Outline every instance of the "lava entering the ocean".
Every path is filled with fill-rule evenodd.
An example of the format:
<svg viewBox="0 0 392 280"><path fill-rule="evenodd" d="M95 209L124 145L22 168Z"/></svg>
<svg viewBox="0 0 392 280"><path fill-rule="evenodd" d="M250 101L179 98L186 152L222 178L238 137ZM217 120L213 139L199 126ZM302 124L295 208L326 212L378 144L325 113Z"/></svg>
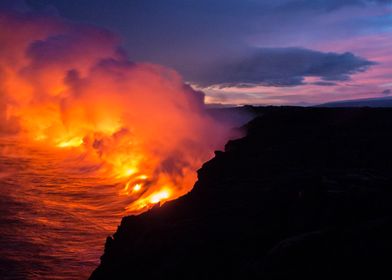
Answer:
<svg viewBox="0 0 392 280"><path fill-rule="evenodd" d="M189 191L195 181L197 168L210 157L213 150L222 146L227 139L229 130L206 115L203 106L203 94L184 84L180 76L174 71L164 67L147 63L132 63L118 46L120 41L110 32L94 27L71 23L55 18L3 13L0 17L0 106L0 132L7 135L14 134L22 142L61 152L65 150L79 159L73 164L95 166L88 171L105 178L118 188L119 195L129 197L128 212L139 213L154 205L177 197Z"/></svg>

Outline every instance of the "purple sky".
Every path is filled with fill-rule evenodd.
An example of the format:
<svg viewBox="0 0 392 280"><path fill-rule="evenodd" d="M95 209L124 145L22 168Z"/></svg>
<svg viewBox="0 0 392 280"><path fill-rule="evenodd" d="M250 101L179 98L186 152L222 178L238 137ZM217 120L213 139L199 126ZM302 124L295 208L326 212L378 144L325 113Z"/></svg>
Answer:
<svg viewBox="0 0 392 280"><path fill-rule="evenodd" d="M130 59L136 61L149 61L174 68L193 86L204 91L207 103L234 104L291 104L308 105L337 100L392 96L392 18L392 1L386 0L201 0L115 0L111 1L101 0L2 0L0 8L12 9L28 13L50 14L71 20L100 26L119 34Z"/></svg>

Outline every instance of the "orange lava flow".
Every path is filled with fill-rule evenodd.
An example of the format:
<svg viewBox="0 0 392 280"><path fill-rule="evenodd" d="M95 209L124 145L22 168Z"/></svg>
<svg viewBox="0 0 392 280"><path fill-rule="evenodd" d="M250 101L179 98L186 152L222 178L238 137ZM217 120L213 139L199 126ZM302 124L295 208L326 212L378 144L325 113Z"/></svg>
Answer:
<svg viewBox="0 0 392 280"><path fill-rule="evenodd" d="M118 46L119 39L109 32L95 27L68 23L55 18L0 13L0 96L0 133L17 137L20 141L45 148L61 151L67 150L78 159L73 165L93 165L89 172L106 179L118 189L118 195L129 197L128 212L139 213L154 205L183 195L191 189L196 179L196 170L210 157L213 150L222 147L229 135L228 129L206 115L203 106L203 94L192 89L186 85L175 71L164 67L147 63L132 63Z"/></svg>

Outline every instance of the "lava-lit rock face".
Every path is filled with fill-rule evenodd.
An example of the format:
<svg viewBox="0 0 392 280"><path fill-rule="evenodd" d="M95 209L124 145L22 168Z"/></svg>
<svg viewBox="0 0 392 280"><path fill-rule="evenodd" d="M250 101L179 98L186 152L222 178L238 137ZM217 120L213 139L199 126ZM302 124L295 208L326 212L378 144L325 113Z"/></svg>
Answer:
<svg viewBox="0 0 392 280"><path fill-rule="evenodd" d="M269 111L247 125L248 134L245 138L227 143L225 152L216 152L215 158L204 164L198 173L198 182L189 194L140 215L125 217L113 237L108 238L101 264L92 275L91 279L294 279L301 276L316 279L356 275L386 271L384 254L392 249L390 223L392 191L392 109L325 109L283 108Z"/></svg>

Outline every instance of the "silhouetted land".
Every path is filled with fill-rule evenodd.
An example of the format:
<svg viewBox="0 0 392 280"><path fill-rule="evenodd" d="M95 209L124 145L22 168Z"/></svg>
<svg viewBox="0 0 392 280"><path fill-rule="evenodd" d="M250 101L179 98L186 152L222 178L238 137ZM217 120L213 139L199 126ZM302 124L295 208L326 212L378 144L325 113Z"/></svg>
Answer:
<svg viewBox="0 0 392 280"><path fill-rule="evenodd" d="M370 98L364 99L344 100L326 103L319 105L321 107L328 107L332 108L345 107L364 107L383 108L392 107L392 99L391 95L386 97Z"/></svg>
<svg viewBox="0 0 392 280"><path fill-rule="evenodd" d="M187 195L141 215L125 217L115 234L107 240L101 264L92 275L91 279L351 279L364 275L371 279L391 279L392 225L392 109L374 109L270 108L247 125L248 135L241 139L228 142L224 152L216 152L216 157L204 164L198 172L199 179L192 191Z"/></svg>

